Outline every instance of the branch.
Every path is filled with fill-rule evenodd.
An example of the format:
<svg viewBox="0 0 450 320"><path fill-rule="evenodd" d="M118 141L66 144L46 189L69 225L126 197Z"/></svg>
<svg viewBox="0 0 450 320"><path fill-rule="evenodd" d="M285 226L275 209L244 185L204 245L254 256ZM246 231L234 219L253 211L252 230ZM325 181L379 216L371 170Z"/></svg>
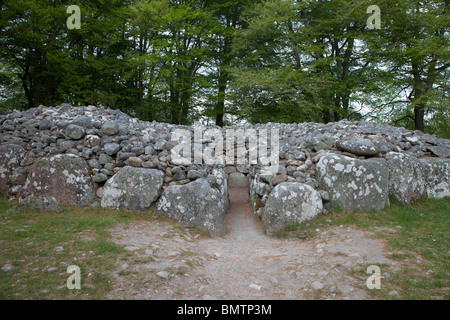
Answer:
<svg viewBox="0 0 450 320"><path fill-rule="evenodd" d="M415 121L414 117L410 115L405 115L405 116L399 119L393 121L393 122L396 126L398 123L399 122L408 118L414 121Z"/></svg>

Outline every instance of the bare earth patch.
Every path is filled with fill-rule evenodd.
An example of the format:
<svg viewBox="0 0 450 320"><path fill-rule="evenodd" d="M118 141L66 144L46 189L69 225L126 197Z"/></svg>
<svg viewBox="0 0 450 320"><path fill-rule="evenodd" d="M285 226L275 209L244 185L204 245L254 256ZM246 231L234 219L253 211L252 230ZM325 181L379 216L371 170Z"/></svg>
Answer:
<svg viewBox="0 0 450 320"><path fill-rule="evenodd" d="M211 238L198 236L180 225L167 222L145 222L135 223L126 227L122 225L111 230L112 241L125 246L133 255L126 261L119 261L119 269L113 274L118 285L107 298L114 299L253 299L369 299L365 281L349 276L351 270L362 265L365 269L370 265L387 265L395 269L399 263L389 259L389 253L385 252L382 240L374 239L374 233L347 227L334 226L317 232L316 236L310 240L275 239L264 235L262 225L254 216L248 201L247 189L230 188L231 207L227 214L228 235L221 237Z"/></svg>

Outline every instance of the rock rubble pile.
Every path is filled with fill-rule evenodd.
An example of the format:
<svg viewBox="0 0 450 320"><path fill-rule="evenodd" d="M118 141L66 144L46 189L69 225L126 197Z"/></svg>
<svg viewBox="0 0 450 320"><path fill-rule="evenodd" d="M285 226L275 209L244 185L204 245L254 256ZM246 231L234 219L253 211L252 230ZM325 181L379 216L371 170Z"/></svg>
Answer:
<svg viewBox="0 0 450 320"><path fill-rule="evenodd" d="M141 121L118 111L93 106L77 107L62 105L54 107L41 106L21 112L16 111L0 117L0 194L37 210L59 210L62 205L82 206L93 205L116 209L145 210L155 204L157 213L175 218L216 235L227 234L224 217L229 205L228 187L249 187L251 203L255 214L262 219L267 234L273 234L289 225L313 219L323 211L338 208L345 211L362 210L380 210L388 205L390 195L407 204L424 196L439 198L450 196L450 141L417 131L360 121L355 122L341 121L336 123L262 124L251 126L220 128L216 127L202 128L202 133L212 128L226 137L226 131L242 129L255 134L255 139L262 138L262 130L279 132L279 165L276 173L259 164L249 163L250 139L246 141L246 162L242 164L235 163L195 164L194 151L190 162L173 158L172 150L180 145L180 141L171 141L175 130L187 131L195 142L196 132L194 127ZM200 141L202 151L218 143L206 134ZM230 142L225 139L220 140L225 145ZM192 152L197 147L192 143Z"/></svg>

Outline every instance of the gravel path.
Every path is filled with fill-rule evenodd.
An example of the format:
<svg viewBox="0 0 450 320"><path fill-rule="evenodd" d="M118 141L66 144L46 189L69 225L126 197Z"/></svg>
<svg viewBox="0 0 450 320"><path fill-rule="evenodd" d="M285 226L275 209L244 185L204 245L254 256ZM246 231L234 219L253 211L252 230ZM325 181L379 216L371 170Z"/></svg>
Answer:
<svg viewBox="0 0 450 320"><path fill-rule="evenodd" d="M231 207L227 214L228 235L216 238L196 237L183 228L175 227L166 221L153 224L146 222L134 225L126 229L119 227L114 229L112 233L116 242L127 246L130 251L135 251L136 257L141 259L150 256L153 261L142 263L125 263L121 268L130 271L133 276L120 276L119 269L115 276L120 284L110 297L116 299L251 299L368 299L365 283L348 275L351 270L361 264L366 267L372 264L387 264L395 266L395 262L389 259L381 241L370 239L371 233L351 228L337 226L320 230L312 240L289 240L272 238L264 235L261 223L254 216L248 200L248 191L243 188L230 188Z"/></svg>

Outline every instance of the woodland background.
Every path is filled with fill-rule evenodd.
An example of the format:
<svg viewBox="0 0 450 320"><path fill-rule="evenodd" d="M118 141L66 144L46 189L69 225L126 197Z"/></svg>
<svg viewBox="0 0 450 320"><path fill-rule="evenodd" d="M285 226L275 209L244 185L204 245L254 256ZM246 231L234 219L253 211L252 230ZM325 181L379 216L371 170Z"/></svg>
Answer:
<svg viewBox="0 0 450 320"><path fill-rule="evenodd" d="M259 0L244 1L202 0L2 0L1 4L0 71L0 112L28 109L40 105L53 106L64 103L75 105L93 105L119 109L141 119L178 124L190 124L199 119L208 124L229 125L238 123L295 122L330 122L342 119L375 121L427 132L450 138L449 77L450 55L449 45L450 1L370 0L353 1L341 0ZM69 5L78 5L81 10L81 28L69 30L66 23L70 15L66 12ZM367 20L372 14L366 12L369 5L377 5L381 10L381 29L368 29Z"/></svg>

